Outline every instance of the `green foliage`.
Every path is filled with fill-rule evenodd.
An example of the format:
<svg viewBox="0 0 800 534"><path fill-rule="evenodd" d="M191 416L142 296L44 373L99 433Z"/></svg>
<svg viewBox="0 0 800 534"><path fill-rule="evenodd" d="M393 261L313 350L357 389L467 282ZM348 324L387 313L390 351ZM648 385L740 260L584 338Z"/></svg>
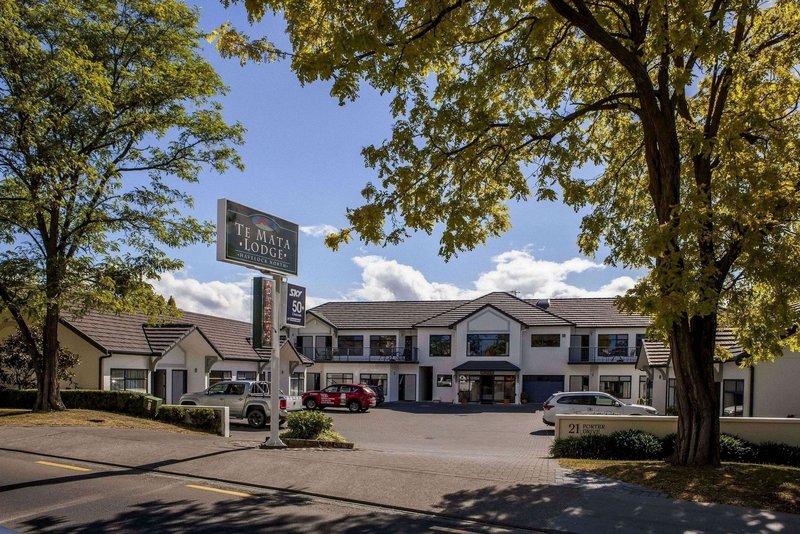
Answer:
<svg viewBox="0 0 800 534"><path fill-rule="evenodd" d="M221 417L218 412L210 408L163 405L158 409L157 419L166 423L192 427L205 431L214 433L217 432L221 425Z"/></svg>
<svg viewBox="0 0 800 534"><path fill-rule="evenodd" d="M303 439L322 439L318 436L333 430L333 420L328 416L318 411L305 410L287 414L286 421L287 430L283 435L288 438Z"/></svg>
<svg viewBox="0 0 800 534"><path fill-rule="evenodd" d="M550 450L552 456L558 458L636 460L653 460L670 458L674 454L676 434L670 434L661 439L643 431L630 429L616 432L608 435L587 435L555 439ZM752 443L735 436L724 434L720 438L721 461L743 463L759 463L800 467L800 447L771 442L759 444Z"/></svg>
<svg viewBox="0 0 800 534"><path fill-rule="evenodd" d="M0 253L0 306L9 310L27 338L29 321L43 325L44 349L30 354L44 374L45 406L58 407L50 386L56 378L50 363L55 347L55 330L63 308L74 314L97 308L116 312L142 310L153 316L171 312L164 299L155 294L148 281L183 264L169 256L166 250L213 240L213 225L190 216L193 201L185 186L196 182L203 167L222 173L231 166L242 168L233 146L243 143L243 127L226 124L215 98L226 90L220 78L201 56L197 11L176 0L138 0L93 2L85 0L19 1L0 3L0 149L0 242L6 245Z"/></svg>
<svg viewBox="0 0 800 534"><path fill-rule="evenodd" d="M0 342L0 383L10 384L19 389L31 388L36 387L35 370L29 349L20 332L18 331ZM65 348L59 347L58 354L58 379L70 383L74 377L73 369L79 362L79 356ZM40 330L34 328L33 332L35 341L40 351L42 344Z"/></svg>
<svg viewBox="0 0 800 534"><path fill-rule="evenodd" d="M36 399L36 390L29 390L0 389L0 407L24 409L32 409Z"/></svg>

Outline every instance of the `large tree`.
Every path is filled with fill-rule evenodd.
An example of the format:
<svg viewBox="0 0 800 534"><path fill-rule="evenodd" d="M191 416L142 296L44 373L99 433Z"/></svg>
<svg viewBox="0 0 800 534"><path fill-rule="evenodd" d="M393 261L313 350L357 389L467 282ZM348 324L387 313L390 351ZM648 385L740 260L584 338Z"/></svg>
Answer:
<svg viewBox="0 0 800 534"><path fill-rule="evenodd" d="M195 182L204 165L220 171L241 164L232 146L242 142L242 127L226 125L214 97L225 90L220 78L200 55L202 36L197 28L197 13L176 0L12 0L0 2L0 241L0 307L12 315L32 355L38 389L35 410L63 409L58 386L58 325L62 313L99 309L118 311L140 309L155 314L167 307L146 281L165 271L182 266L163 249L211 240L212 227L185 214L192 201L183 182ZM41 334L33 332L39 323Z"/></svg>
<svg viewBox="0 0 800 534"><path fill-rule="evenodd" d="M36 371L27 342L18 329L15 333L0 341L0 382L13 385L20 389L36 387ZM63 347L59 347L57 358L58 362L57 377L61 382L72 382L75 376L74 367L79 364L80 359L78 355ZM37 346L41 351L41 329L34 326L32 330Z"/></svg>
<svg viewBox="0 0 800 534"><path fill-rule="evenodd" d="M582 251L593 255L604 242L610 250L605 262L650 270L621 303L654 317L654 332L670 342L680 415L675 462L690 465L719 465L719 425L714 384L715 333L722 320L736 329L743 345L754 359L775 357L786 344L798 345L797 335L786 337L787 328L799 318L789 305L800 297L800 239L800 113L800 7L796 0L700 0L689 2L658 0L533 0L528 2L495 0L337 1L246 0L251 23L273 10L284 16L292 50L286 51L301 82L332 80L331 93L342 102L356 98L362 82L392 95L393 131L390 140L362 151L379 180L364 187L365 205L347 211L351 227L327 239L334 248L357 232L366 243L395 244L416 229L429 233L443 225L440 253L447 258L509 229L509 200L562 198L568 205L586 209L578 242ZM282 55L267 39L255 40L227 25L217 32L221 52L248 60Z"/></svg>

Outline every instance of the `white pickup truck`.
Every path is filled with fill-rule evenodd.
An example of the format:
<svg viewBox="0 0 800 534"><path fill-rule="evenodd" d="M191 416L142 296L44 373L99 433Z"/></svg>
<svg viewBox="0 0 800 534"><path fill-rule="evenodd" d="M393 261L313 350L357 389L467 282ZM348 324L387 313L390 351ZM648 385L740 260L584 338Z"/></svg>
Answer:
<svg viewBox="0 0 800 534"><path fill-rule="evenodd" d="M247 419L249 426L256 428L262 428L270 422L270 383L261 381L237 381L221 381L200 392L184 394L178 402L182 405L217 406L228 406L231 418ZM280 413L279 424L282 424L287 412L303 410L302 397L298 396L287 396L281 393L280 398Z"/></svg>

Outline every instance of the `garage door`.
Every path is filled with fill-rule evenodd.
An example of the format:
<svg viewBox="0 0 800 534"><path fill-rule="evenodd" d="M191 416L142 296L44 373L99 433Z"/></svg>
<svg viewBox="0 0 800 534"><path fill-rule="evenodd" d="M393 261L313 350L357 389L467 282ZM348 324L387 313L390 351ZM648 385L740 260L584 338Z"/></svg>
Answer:
<svg viewBox="0 0 800 534"><path fill-rule="evenodd" d="M534 403L542 403L551 395L560 391L564 391L564 375L523 375L523 390L527 393L529 402Z"/></svg>

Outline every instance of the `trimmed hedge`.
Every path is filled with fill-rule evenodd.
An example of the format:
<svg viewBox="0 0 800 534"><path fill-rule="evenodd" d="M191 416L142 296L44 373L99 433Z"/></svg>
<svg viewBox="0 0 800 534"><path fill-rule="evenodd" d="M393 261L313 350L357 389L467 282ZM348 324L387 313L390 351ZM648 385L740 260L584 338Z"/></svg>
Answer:
<svg viewBox="0 0 800 534"><path fill-rule="evenodd" d="M67 409L92 409L136 416L146 416L145 407L145 400L146 394L140 393L121 391L89 390L65 390L60 391L62 399ZM36 401L36 390L0 390L0 407L31 409Z"/></svg>
<svg viewBox="0 0 800 534"><path fill-rule="evenodd" d="M286 419L287 430L283 435L288 438L301 439L317 439L320 435L333 429L333 422L332 418L318 411L308 410L288 413Z"/></svg>
<svg viewBox="0 0 800 534"><path fill-rule="evenodd" d="M599 459L622 460L657 460L669 458L674 452L676 434L671 434L662 439L643 431L630 429L616 432L608 435L587 435L556 439L550 449L551 455L557 458ZM759 444L752 443L735 436L723 434L720 439L720 453L722 461L742 463L759 463L800 467L800 447L770 442Z"/></svg>
<svg viewBox="0 0 800 534"><path fill-rule="evenodd" d="M190 426L205 431L215 433L221 428L221 416L219 412L211 408L168 405L162 405L159 409L156 418L160 421L167 423L179 425Z"/></svg>

